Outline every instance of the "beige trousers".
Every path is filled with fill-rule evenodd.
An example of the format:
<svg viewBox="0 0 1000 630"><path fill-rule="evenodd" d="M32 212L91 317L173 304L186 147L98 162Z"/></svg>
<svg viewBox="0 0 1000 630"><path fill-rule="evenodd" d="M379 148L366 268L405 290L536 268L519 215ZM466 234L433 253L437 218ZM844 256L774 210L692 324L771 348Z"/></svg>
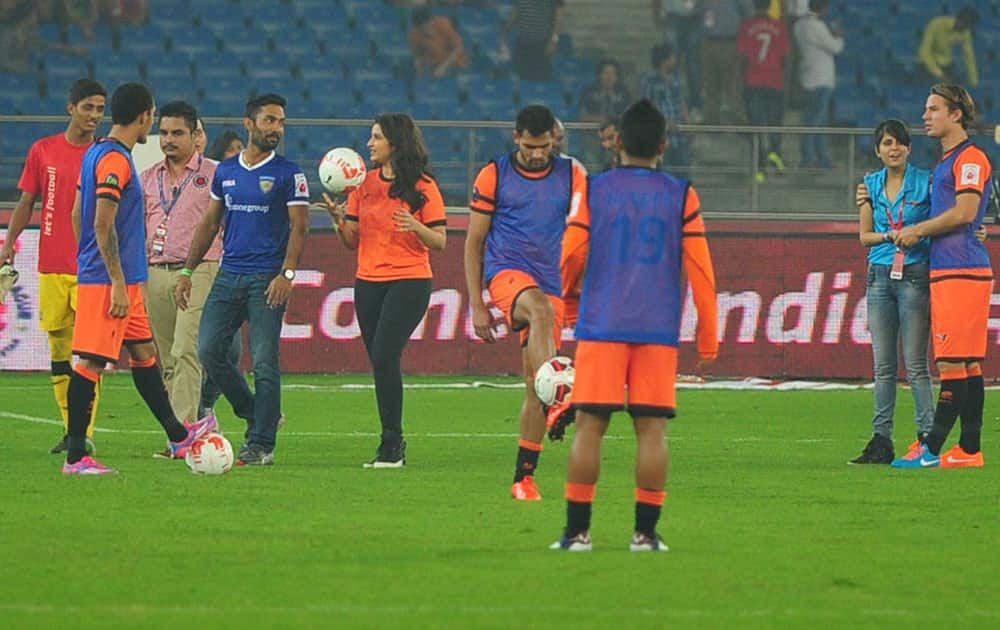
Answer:
<svg viewBox="0 0 1000 630"><path fill-rule="evenodd" d="M202 379L202 369L198 356L198 332L204 305L219 268L219 262L204 261L200 264L192 275L192 289L187 310L182 311L176 307L174 295L180 270L169 270L151 265L149 269L149 279L146 285L146 302L151 328L157 345L165 383L173 410L180 420L197 421Z"/></svg>

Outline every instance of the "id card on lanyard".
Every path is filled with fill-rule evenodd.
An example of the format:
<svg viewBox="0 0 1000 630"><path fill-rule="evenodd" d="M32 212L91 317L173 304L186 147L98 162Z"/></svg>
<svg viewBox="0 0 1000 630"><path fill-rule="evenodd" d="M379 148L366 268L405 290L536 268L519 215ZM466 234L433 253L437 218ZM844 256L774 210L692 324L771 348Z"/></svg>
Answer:
<svg viewBox="0 0 1000 630"><path fill-rule="evenodd" d="M165 217L155 229L151 245L152 253L160 256L164 252L170 214L186 187L197 172L200 172L203 159L200 155L197 168L189 173L180 185L173 187L170 202L167 202L164 185L164 168L158 172L158 185L161 207L164 213Z"/></svg>
<svg viewBox="0 0 1000 630"><path fill-rule="evenodd" d="M903 273L905 261L905 253L901 248L897 247L894 255L889 277L893 280L901 280L903 277ZM887 206L886 213L891 229L895 232L902 229L904 224L905 196L901 195L899 203L899 214L898 221L894 220L890 206Z"/></svg>

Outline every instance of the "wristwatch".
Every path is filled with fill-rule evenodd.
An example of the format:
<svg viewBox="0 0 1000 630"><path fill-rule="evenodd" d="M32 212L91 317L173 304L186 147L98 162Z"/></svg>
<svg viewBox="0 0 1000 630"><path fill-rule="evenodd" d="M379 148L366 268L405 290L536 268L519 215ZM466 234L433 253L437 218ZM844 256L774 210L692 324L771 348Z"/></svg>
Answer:
<svg viewBox="0 0 1000 630"><path fill-rule="evenodd" d="M284 269L282 273L285 278L290 281L294 280L296 273L294 269Z"/></svg>

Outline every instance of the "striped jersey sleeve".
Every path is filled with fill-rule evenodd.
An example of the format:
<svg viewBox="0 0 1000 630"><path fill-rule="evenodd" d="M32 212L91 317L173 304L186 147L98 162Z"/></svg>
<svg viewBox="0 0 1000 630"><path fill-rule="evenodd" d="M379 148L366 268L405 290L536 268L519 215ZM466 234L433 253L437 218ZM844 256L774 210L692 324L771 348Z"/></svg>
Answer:
<svg viewBox="0 0 1000 630"><path fill-rule="evenodd" d="M714 358L718 355L718 329L717 300L714 270L706 236L705 226L700 210L700 201L697 193L693 187L688 187L683 213L683 237L682 241L683 263L686 276L691 284L694 302L698 316L696 343L699 354L703 359Z"/></svg>

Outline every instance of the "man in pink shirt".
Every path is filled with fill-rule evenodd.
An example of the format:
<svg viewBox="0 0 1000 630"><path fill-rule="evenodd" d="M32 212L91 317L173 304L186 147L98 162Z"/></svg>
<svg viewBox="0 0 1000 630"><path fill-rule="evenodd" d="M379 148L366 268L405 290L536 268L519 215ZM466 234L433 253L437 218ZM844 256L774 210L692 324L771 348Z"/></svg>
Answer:
<svg viewBox="0 0 1000 630"><path fill-rule="evenodd" d="M210 187L217 163L196 152L195 136L198 120L197 110L187 102L177 101L165 105L159 111L160 146L166 158L141 173L141 182L144 193L149 278L146 288L146 302L151 326L159 351L171 404L178 418L191 422L198 420L202 373L197 353L197 341L202 309L217 272L222 251L221 238L217 236L201 264L191 273L192 289L187 309L182 311L177 308L174 298L175 286L184 266L195 231L210 203Z"/></svg>

